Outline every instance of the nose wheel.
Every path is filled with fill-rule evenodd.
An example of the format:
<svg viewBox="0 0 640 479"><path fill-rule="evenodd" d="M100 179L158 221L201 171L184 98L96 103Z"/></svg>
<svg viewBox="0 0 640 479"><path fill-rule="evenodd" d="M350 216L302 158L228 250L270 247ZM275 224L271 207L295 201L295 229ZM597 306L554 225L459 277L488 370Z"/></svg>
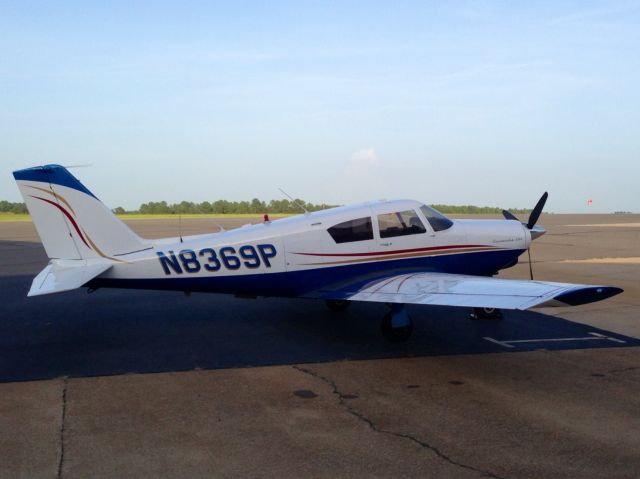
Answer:
<svg viewBox="0 0 640 479"><path fill-rule="evenodd" d="M411 318L406 311L403 304L390 304L390 311L383 317L381 325L381 331L386 340L393 342L405 341L411 336L413 328L413 323Z"/></svg>

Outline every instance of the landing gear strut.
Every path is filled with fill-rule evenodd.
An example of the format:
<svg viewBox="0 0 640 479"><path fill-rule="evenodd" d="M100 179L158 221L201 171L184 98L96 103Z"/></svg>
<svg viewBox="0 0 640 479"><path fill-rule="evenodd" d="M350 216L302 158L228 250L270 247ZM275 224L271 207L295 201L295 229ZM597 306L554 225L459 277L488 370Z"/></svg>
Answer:
<svg viewBox="0 0 640 479"><path fill-rule="evenodd" d="M381 330L384 337L389 341L395 342L407 340L411 335L413 328L412 320L405 309L404 304L397 304L395 303L390 305L390 310L383 318L381 325Z"/></svg>
<svg viewBox="0 0 640 479"><path fill-rule="evenodd" d="M498 320L502 319L503 315L501 310L497 308L474 308L471 315L471 319L480 320Z"/></svg>
<svg viewBox="0 0 640 479"><path fill-rule="evenodd" d="M350 306L351 302L348 300L340 300L328 299L330 300L326 300L326 305L331 311L336 312L340 312L345 310Z"/></svg>

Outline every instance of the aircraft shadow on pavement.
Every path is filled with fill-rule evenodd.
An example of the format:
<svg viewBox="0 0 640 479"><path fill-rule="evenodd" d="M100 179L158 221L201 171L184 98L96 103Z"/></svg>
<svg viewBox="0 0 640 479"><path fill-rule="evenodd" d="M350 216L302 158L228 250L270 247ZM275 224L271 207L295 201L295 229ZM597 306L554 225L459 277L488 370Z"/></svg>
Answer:
<svg viewBox="0 0 640 479"><path fill-rule="evenodd" d="M408 307L415 322L413 336L405 343L389 343L381 336L379 325L387 306L379 304L354 303L346 312L331 313L321 301L271 298L251 300L211 294L194 294L189 297L176 292L101 290L89 295L84 289L57 295L26 298L32 276L5 276L0 279L2 310L0 325L0 382L46 379L64 376L75 377L242 367L401 357L519 351L539 349L565 349L634 346L640 345L639 340L536 312L507 312L501 321L479 321L469 319L470 309L437 307Z"/></svg>

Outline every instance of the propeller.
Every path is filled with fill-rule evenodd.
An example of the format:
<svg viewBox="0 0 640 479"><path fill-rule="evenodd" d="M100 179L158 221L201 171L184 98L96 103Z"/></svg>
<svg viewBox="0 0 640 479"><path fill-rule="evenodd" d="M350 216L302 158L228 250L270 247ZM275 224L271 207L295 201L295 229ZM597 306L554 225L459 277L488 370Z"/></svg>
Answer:
<svg viewBox="0 0 640 479"><path fill-rule="evenodd" d="M513 220L520 221L518 218L509 211L507 210L502 210L502 213L506 220Z"/></svg>
<svg viewBox="0 0 640 479"><path fill-rule="evenodd" d="M532 211L530 215L528 223L526 225L529 230L533 229L539 218L541 214L548 197L548 193L546 191L541 197Z"/></svg>
<svg viewBox="0 0 640 479"><path fill-rule="evenodd" d="M541 214L546 202L548 198L548 194L549 193L545 192L538 201L534 208L531 212L527 223L522 222L529 230L533 230ZM512 220L521 221L513 214L507 210L502 210L503 217L508 220Z"/></svg>
<svg viewBox="0 0 640 479"><path fill-rule="evenodd" d="M543 228L536 225L548 198L548 194L546 191L541 197L531 212L527 223L521 222L530 231L532 241L542 235L547 231ZM502 213L506 220L511 220L520 221L517 217L507 210L502 210ZM530 245L527 249L529 261L530 278L533 280L533 275L531 257Z"/></svg>

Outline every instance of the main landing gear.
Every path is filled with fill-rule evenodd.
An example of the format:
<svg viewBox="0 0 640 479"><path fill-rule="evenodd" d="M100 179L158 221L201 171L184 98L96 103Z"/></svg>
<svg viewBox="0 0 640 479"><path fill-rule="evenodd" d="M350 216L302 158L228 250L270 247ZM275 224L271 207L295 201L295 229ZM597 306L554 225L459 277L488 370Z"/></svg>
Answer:
<svg viewBox="0 0 640 479"><path fill-rule="evenodd" d="M389 310L384 316L381 323L381 331L383 335L388 341L397 342L406 340L411 336L413 328L412 319L406 311L404 304L387 304ZM334 312L340 312L346 310L352 302L348 300L339 300L331 299L325 301L327 307Z"/></svg>
<svg viewBox="0 0 640 479"><path fill-rule="evenodd" d="M383 335L388 341L397 342L407 340L411 335L413 328L413 323L403 304L393 303L389 305L390 310L383 318L381 325L381 330Z"/></svg>
<svg viewBox="0 0 640 479"><path fill-rule="evenodd" d="M471 319L478 320L498 320L502 319L503 315L501 310L497 308L474 308L473 312L470 316Z"/></svg>

